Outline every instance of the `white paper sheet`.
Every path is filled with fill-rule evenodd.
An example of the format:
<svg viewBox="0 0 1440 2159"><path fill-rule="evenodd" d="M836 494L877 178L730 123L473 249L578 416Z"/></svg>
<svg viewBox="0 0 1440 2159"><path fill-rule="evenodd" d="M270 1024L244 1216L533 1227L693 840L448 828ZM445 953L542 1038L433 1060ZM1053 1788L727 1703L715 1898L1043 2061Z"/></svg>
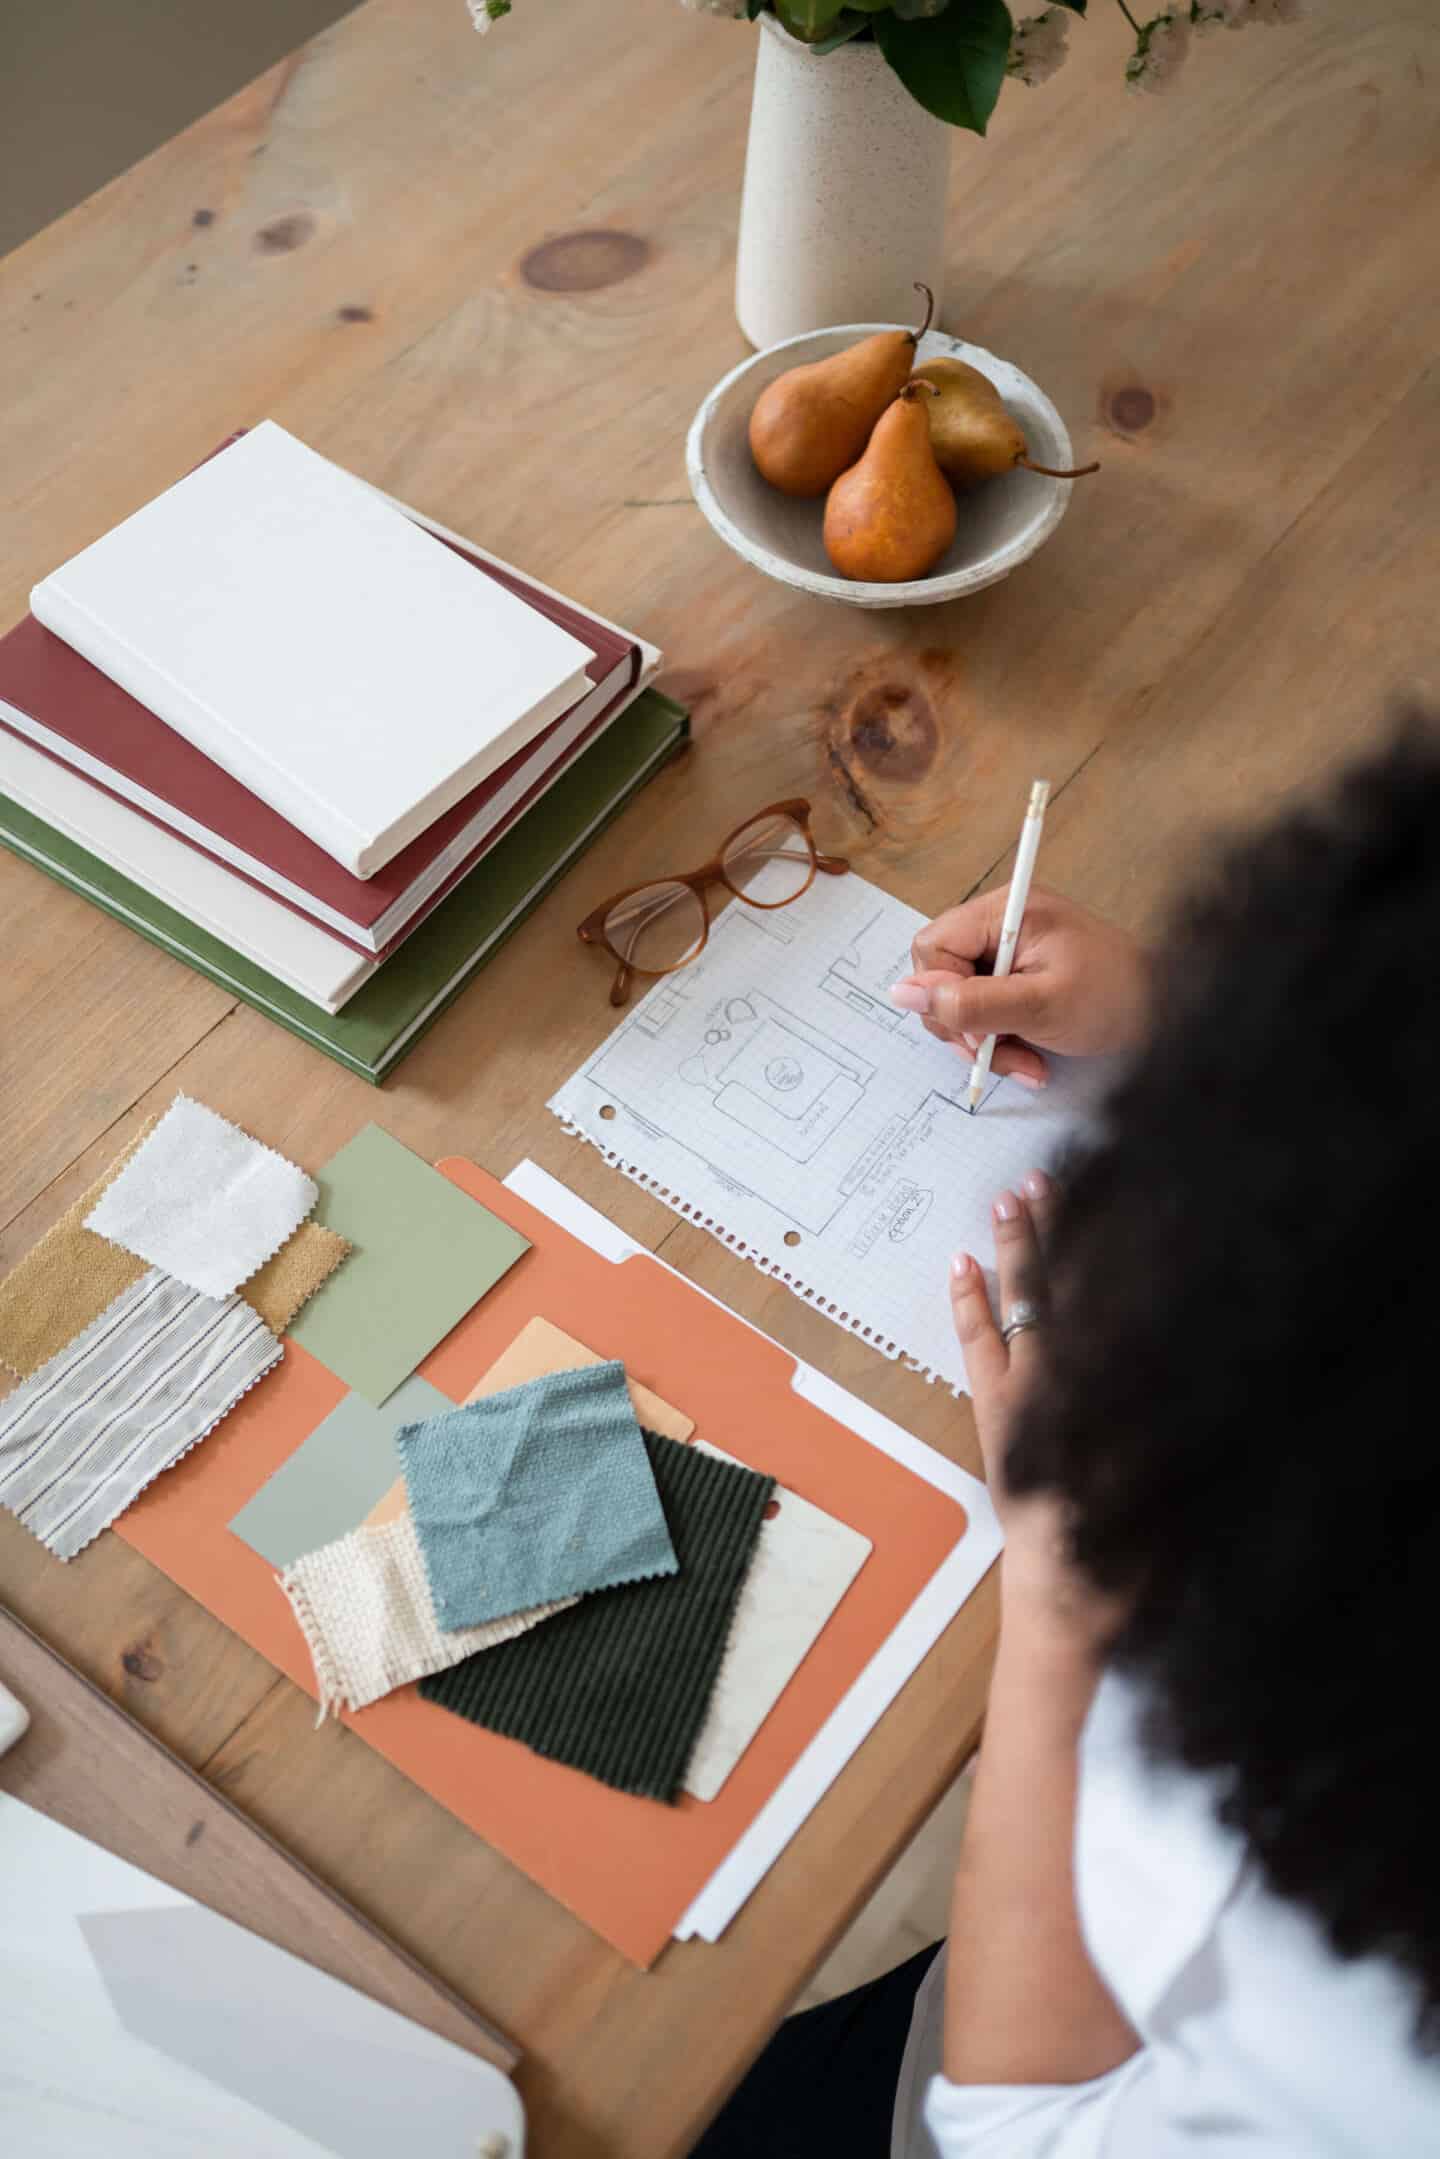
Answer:
<svg viewBox="0 0 1440 2159"><path fill-rule="evenodd" d="M32 2159L377 2159L407 2150L428 2159L471 2159L481 2151L522 2159L525 2126L517 2093L502 2072L204 1907L7 1794L0 1793L0 2150Z"/></svg>
<svg viewBox="0 0 1440 2159"><path fill-rule="evenodd" d="M887 988L910 971L910 944L924 917L854 874L818 882L799 902L771 913L733 902L713 925L707 947L694 964L656 983L599 1050L550 1100L551 1111L620 1168L874 1346L963 1391L964 1371L948 1308L948 1261L962 1248L984 1261L992 1248L990 1208L996 1194L1060 1153L1094 1090L1095 1071L1056 1060L1050 1086L1039 1094L1012 1080L994 1080L973 1117L964 1106L970 1063L889 1004ZM776 865L750 885L756 898L789 873Z"/></svg>
<svg viewBox="0 0 1440 2159"><path fill-rule="evenodd" d="M875 1654L680 1921L675 1938L718 1940L987 1572L1002 1547L1002 1535L985 1485L813 1368L796 1360L792 1383L797 1393L939 1490L960 1501L968 1516L965 1530L892 1633ZM610 1261L620 1263L643 1249L546 1171L526 1159L505 1180L506 1186ZM690 1284L696 1295L710 1294Z"/></svg>

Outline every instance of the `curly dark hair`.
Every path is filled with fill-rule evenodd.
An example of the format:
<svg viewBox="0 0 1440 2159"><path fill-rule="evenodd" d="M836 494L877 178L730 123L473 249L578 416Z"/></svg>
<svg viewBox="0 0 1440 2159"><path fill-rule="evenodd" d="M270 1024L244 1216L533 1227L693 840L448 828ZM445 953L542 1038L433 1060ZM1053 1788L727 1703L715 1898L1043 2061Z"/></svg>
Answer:
<svg viewBox="0 0 1440 2159"><path fill-rule="evenodd" d="M1077 1564L1096 1585L1132 1600L1110 1660L1143 1684L1151 1750L1222 1778L1222 1819L1242 1833L1271 1888L1314 1914L1340 1956L1385 1955L1416 1981L1419 2043L1440 2050L1440 1858L1430 1769L1440 1551L1440 1443L1432 1361L1440 1331L1440 729L1412 712L1388 749L1354 766L1319 805L1294 813L1228 854L1176 920L1160 960L1153 1038L1110 1096L1099 1137L1073 1168L1056 1219L1045 1375L1020 1421L1006 1466L1015 1491L1055 1493L1066 1506Z"/></svg>

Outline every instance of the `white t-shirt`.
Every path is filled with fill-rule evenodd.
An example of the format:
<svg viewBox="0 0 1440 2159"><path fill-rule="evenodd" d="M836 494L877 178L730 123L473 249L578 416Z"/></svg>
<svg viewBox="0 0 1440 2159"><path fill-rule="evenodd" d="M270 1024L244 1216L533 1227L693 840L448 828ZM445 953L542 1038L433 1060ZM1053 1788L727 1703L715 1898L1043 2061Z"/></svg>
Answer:
<svg viewBox="0 0 1440 2159"><path fill-rule="evenodd" d="M1084 1937L1096 1966L1143 2041L1139 2052L1115 2071L1082 2085L960 2087L940 2074L945 1960L939 1957L919 1989L896 2102L891 2159L1066 2159L1407 2159L1440 2156L1440 2055L1421 2055L1414 2043L1416 1992L1394 1966L1376 1957L1348 1963L1334 1955L1316 1921L1266 1889L1236 1836L1217 1823L1211 1780L1147 1761L1138 1742L1138 1700L1131 1686L1109 1674L1101 1683L1083 1735L1075 1852L1077 1898Z"/></svg>

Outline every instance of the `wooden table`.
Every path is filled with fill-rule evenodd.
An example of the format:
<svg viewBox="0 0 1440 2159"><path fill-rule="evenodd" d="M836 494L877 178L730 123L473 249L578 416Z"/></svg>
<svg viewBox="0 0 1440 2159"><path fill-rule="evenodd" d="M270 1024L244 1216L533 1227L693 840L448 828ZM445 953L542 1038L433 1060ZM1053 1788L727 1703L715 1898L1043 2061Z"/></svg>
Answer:
<svg viewBox="0 0 1440 2159"><path fill-rule="evenodd" d="M688 501L682 438L703 391L742 354L730 292L753 34L658 0L525 0L482 46L457 0L373 0L0 265L0 620L20 614L31 582L242 424L270 413L337 459L666 646L669 687L694 707L696 747L614 828L378 1095L31 870L0 856L5 931L0 1246L13 1260L179 1086L313 1165L375 1114L422 1154L465 1151L499 1174L528 1152L706 1287L957 1459L977 1465L970 1411L881 1360L564 1138L542 1103L611 1024L603 981L571 934L597 894L696 856L759 802L808 791L823 843L927 911L1003 876L1029 777L1053 777L1047 876L1143 929L1213 827L1268 808L1379 732L1386 691L1436 682L1440 26L1430 0L1316 1L1304 27L1209 40L1167 100L1126 98L1120 16L1097 4L1065 71L1043 91L1008 90L989 142L957 141L947 324L1028 368L1104 465L1044 554L1005 585L950 608L876 617L802 601L732 559ZM113 1537L65 1569L4 1519L0 1575L15 1609L263 1824L517 2039L538 2155L680 2153L975 1744L995 1614L992 1581L968 1607L719 1946L678 1945L641 1977L342 1728L315 1733L302 1696Z"/></svg>

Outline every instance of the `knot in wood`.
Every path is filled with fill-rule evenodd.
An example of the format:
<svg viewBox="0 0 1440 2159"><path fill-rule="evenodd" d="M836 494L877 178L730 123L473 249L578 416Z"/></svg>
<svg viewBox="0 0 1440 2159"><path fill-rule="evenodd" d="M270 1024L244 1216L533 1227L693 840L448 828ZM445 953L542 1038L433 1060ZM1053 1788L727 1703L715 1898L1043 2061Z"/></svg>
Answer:
<svg viewBox="0 0 1440 2159"><path fill-rule="evenodd" d="M1157 405L1154 393L1140 384L1121 386L1112 393L1109 403L1109 415L1113 426L1122 433L1134 434L1142 431L1152 423L1156 415Z"/></svg>
<svg viewBox="0 0 1440 2159"><path fill-rule="evenodd" d="M638 272L649 261L650 246L642 237L623 231L601 229L575 231L555 236L531 249L520 262L520 277L534 289L553 292L582 292L604 288Z"/></svg>
<svg viewBox="0 0 1440 2159"><path fill-rule="evenodd" d="M850 707L845 730L850 754L875 778L895 782L908 782L923 779L933 768L939 747L939 729L930 700L919 687L897 681L885 681L867 688Z"/></svg>
<svg viewBox="0 0 1440 2159"><path fill-rule="evenodd" d="M258 252L271 254L293 251L305 243L316 231L316 219L310 212L299 211L274 219L256 232L254 244Z"/></svg>

